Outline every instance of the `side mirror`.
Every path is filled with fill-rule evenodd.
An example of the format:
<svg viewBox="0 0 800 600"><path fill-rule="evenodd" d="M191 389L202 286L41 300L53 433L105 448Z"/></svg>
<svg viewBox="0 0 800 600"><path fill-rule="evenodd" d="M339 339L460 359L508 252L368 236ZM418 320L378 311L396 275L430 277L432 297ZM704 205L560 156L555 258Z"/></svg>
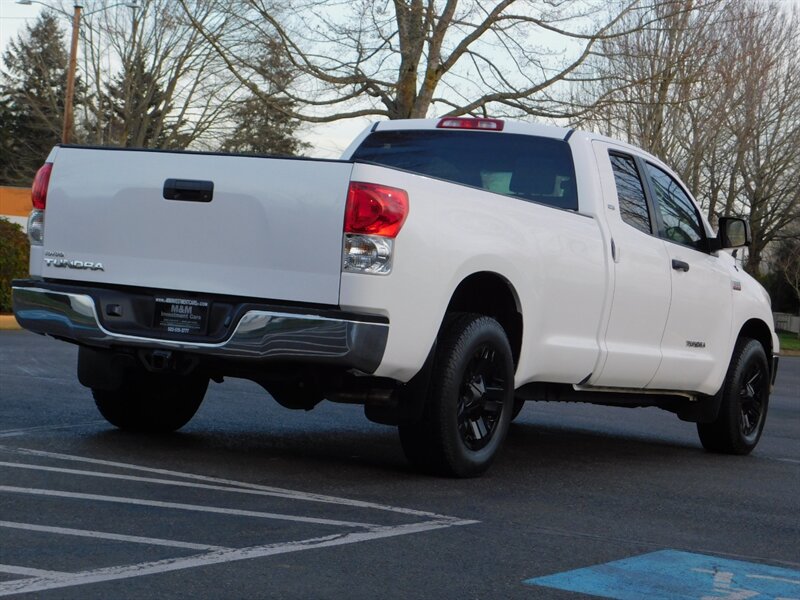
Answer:
<svg viewBox="0 0 800 600"><path fill-rule="evenodd" d="M719 220L719 229L717 239L717 244L720 249L748 246L751 244L751 236L749 224L745 219L730 217L721 217Z"/></svg>

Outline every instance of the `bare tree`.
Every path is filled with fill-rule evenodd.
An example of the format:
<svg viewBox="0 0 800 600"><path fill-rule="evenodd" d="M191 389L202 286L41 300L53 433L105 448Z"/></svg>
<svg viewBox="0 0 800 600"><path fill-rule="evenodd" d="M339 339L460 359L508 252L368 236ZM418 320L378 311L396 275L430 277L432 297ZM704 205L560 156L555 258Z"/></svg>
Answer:
<svg viewBox="0 0 800 600"><path fill-rule="evenodd" d="M82 70L91 95L83 111L84 140L93 143L111 143L126 146L186 147L191 144L216 147L231 126L223 117L230 101L241 87L212 48L207 44L181 7L172 0L138 0L138 9L120 4L104 9L102 2L86 2L86 17L82 27ZM195 23L203 23L211 17L212 1L193 0L189 3Z"/></svg>
<svg viewBox="0 0 800 600"><path fill-rule="evenodd" d="M767 245L791 222L800 217L800 64L796 59L800 51L800 21L797 14L787 11L777 3L729 0L676 0L672 6L682 5L683 10L675 10L652 26L625 37L602 41L595 64L597 79L583 95L596 103L583 121L602 131L640 145L672 164L713 219L719 214L749 215L754 241L745 264L750 272L757 272Z"/></svg>
<svg viewBox="0 0 800 600"><path fill-rule="evenodd" d="M748 213L754 240L749 252L746 266L752 272L758 272L765 248L789 225L800 219L800 60L800 12L788 13L775 3L766 7L753 3L742 3L736 7L741 18L734 21L737 44L734 56L739 69L733 108L730 114L728 126L736 142L736 167L742 190L739 198L725 207L725 213Z"/></svg>
<svg viewBox="0 0 800 600"><path fill-rule="evenodd" d="M628 36L603 41L592 64L596 74L578 96L582 103L592 107L578 121L581 125L593 127L608 135L631 142L668 161L680 172L693 194L698 195L708 182L705 176L705 157L714 152L720 142L720 129L724 122L727 102L732 94L731 78L717 68L722 55L723 42L717 32L725 23L724 0L676 0L662 4L655 10L662 16L653 26L635 31Z"/></svg>
<svg viewBox="0 0 800 600"><path fill-rule="evenodd" d="M193 16L189 0L180 0L188 15L243 85L266 99L273 83L257 70L263 40L275 38L297 78L280 92L297 107L290 116L309 122L329 122L350 117L421 118L435 109L438 114L525 114L551 117L564 115L565 106L554 90L577 72L599 41L627 33L619 26L623 19L634 28L644 27L653 16L648 2L641 0L619 0L615 2L550 0L394 0L341 2L336 0L298 0L287 4L260 0L218 1L217 20L202 22Z"/></svg>

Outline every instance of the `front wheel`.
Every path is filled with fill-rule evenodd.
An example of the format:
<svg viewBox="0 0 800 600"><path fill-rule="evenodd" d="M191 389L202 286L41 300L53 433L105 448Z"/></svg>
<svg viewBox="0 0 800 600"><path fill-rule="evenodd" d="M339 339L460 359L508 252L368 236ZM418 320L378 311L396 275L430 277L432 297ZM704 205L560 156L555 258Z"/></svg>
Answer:
<svg viewBox="0 0 800 600"><path fill-rule="evenodd" d="M399 426L400 440L407 458L416 466L423 470L449 476L468 477L480 475L490 466L497 454L508 431L514 400L514 371L512 354L506 334L497 321L489 317L473 314L456 314L448 317L439 335L426 405L422 420Z"/></svg>
<svg viewBox="0 0 800 600"><path fill-rule="evenodd" d="M208 378L200 376L183 376L147 373L143 371L129 378L124 387L114 391L94 389L92 391L98 410L109 423L123 430L143 432L170 432L181 428L193 417L203 400L208 386Z"/></svg>
<svg viewBox="0 0 800 600"><path fill-rule="evenodd" d="M727 374L721 390L721 403L718 415L714 422L697 424L698 433L702 444L705 449L712 452L741 455L749 454L756 446L764 428L768 407L770 387L770 373L766 354L762 345L754 339L742 338L736 344Z"/></svg>

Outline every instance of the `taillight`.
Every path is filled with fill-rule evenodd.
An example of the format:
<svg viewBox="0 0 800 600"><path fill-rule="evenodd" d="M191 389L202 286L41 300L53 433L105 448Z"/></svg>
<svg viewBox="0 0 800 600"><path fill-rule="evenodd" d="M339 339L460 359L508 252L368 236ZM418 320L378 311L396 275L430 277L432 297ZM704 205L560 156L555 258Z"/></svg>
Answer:
<svg viewBox="0 0 800 600"><path fill-rule="evenodd" d="M502 131L504 128L504 121L499 119L483 118L447 117L441 119L436 128L457 129L485 130L490 131Z"/></svg>
<svg viewBox="0 0 800 600"><path fill-rule="evenodd" d="M37 171L32 185L31 196L33 208L28 219L27 231L29 240L32 246L39 246L43 245L44 233L44 218L47 199L47 194L52 167L52 163L46 163Z"/></svg>
<svg viewBox="0 0 800 600"><path fill-rule="evenodd" d="M37 172L33 182L31 194L32 204L34 209L43 210L46 208L47 194L52 167L52 163L45 163Z"/></svg>
<svg viewBox="0 0 800 600"><path fill-rule="evenodd" d="M408 195L404 190L396 188L369 183L351 182L348 193L345 215L344 229L345 233L352 233L372 235L395 238L399 232L407 216L409 208Z"/></svg>
<svg viewBox="0 0 800 600"><path fill-rule="evenodd" d="M350 182L345 213L342 270L348 272L382 275L388 275L392 269L394 242L408 214L409 204L407 193L401 189L369 183Z"/></svg>

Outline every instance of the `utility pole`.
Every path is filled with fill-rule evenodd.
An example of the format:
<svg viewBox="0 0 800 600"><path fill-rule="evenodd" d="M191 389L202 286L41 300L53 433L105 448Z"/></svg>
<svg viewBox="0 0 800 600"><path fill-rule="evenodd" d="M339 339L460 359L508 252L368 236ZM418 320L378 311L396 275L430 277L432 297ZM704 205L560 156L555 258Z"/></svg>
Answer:
<svg viewBox="0 0 800 600"><path fill-rule="evenodd" d="M73 7L74 8L72 28L72 33L65 94L62 139L63 145L71 142L73 130L74 116L73 106L74 102L75 80L77 61L78 42L81 16L82 4L76 0ZM135 0L131 0L127 2L120 2L91 11L86 15L91 15L98 12L123 5L135 10L140 7ZM26 5L39 4L48 8L53 8L50 4L37 0L16 0L17 4ZM66 11L58 10L67 15Z"/></svg>
<svg viewBox="0 0 800 600"><path fill-rule="evenodd" d="M70 143L72 135L74 117L73 104L77 58L77 51L80 21L80 17L82 6L76 2L74 8L72 34L68 70L64 110L64 114L62 136L62 143L66 144Z"/></svg>

